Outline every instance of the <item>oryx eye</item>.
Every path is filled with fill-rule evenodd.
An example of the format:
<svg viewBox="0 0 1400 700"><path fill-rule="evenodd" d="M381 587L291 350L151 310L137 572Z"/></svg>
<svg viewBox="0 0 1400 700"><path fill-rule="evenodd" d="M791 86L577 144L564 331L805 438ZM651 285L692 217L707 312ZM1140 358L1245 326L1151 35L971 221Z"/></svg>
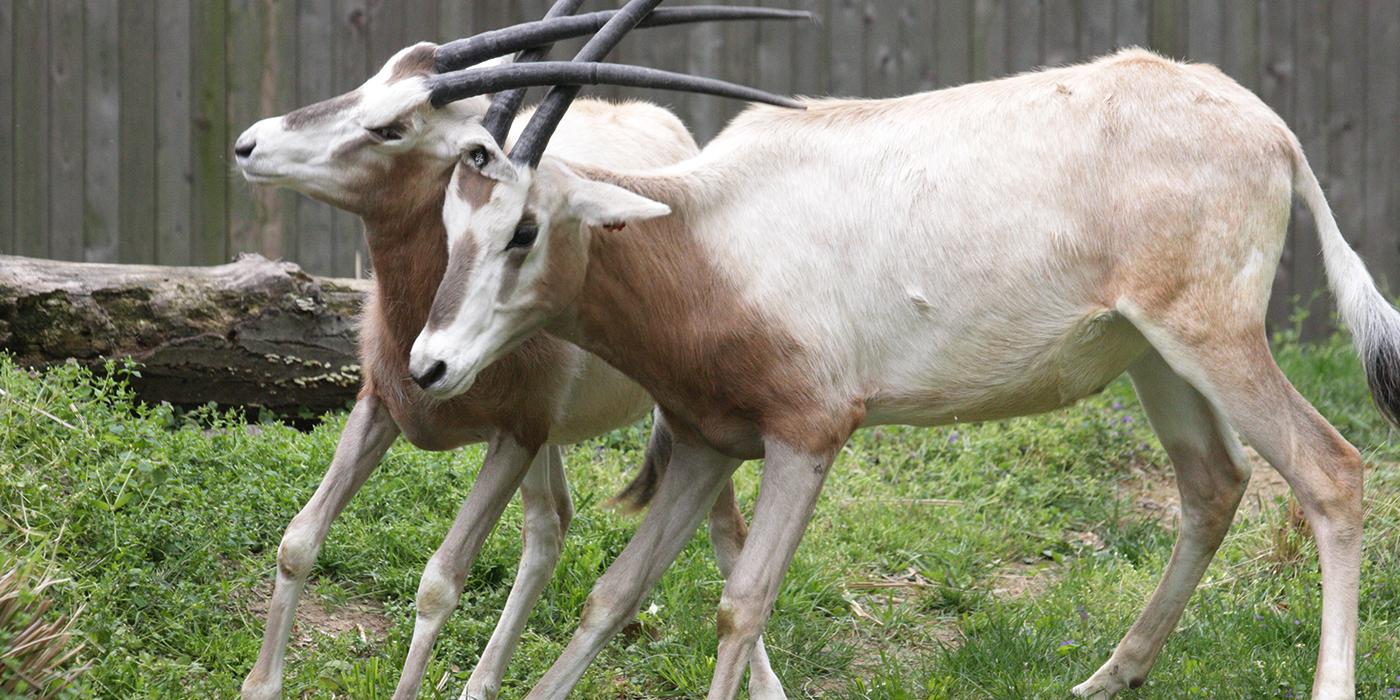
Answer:
<svg viewBox="0 0 1400 700"><path fill-rule="evenodd" d="M402 129L399 125L393 124L375 128L367 128L367 131L376 137L380 142L391 142L400 140L403 135Z"/></svg>
<svg viewBox="0 0 1400 700"><path fill-rule="evenodd" d="M480 170L486 166L490 161L490 155L484 147L478 146L469 151L468 155L474 168Z"/></svg>
<svg viewBox="0 0 1400 700"><path fill-rule="evenodd" d="M534 223L521 223L516 228L512 238L508 244L506 250L521 248L527 248L533 245L538 235L538 226Z"/></svg>

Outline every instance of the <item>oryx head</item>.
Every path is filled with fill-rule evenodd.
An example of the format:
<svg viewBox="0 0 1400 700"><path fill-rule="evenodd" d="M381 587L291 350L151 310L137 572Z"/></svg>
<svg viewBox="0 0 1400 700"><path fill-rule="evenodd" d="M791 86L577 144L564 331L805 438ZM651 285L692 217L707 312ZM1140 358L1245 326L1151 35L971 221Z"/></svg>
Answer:
<svg viewBox="0 0 1400 700"><path fill-rule="evenodd" d="M490 65L502 64L502 58L521 50L517 64L544 59L552 42L597 32L618 14L616 10L572 15L583 0L558 0L542 20L490 31L440 46L425 42L400 50L376 75L351 92L252 125L236 141L234 150L238 166L249 182L285 186L342 209L362 215L392 195L386 189L418 188L432 181L432 195L439 194L448 172L471 141L487 134L502 142L525 93L504 84L488 92L497 94L493 104L486 93L444 89L450 79ZM658 11L645 18L644 26L660 26L701 21L747 19L793 19L807 14L758 8L695 7Z"/></svg>
<svg viewBox="0 0 1400 700"><path fill-rule="evenodd" d="M691 91L800 108L796 101L739 85L633 66L597 63L635 23L661 0L632 0L569 62L487 67L437 79L440 93L454 96L483 94L506 88L555 84L507 155L502 139L479 136L467 140L448 187L443 216L448 235L449 262L426 326L413 345L409 370L420 386L438 398L449 398L467 390L482 369L511 351L565 309L582 286L591 228L613 227L670 214L670 208L620 187L584 178L559 160L541 160L545 147L582 84L613 84Z"/></svg>

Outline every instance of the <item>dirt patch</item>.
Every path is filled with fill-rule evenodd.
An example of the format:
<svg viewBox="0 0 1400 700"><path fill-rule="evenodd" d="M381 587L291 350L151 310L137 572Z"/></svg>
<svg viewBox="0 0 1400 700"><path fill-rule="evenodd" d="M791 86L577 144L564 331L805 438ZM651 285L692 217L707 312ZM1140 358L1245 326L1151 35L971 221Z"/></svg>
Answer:
<svg viewBox="0 0 1400 700"><path fill-rule="evenodd" d="M307 647L314 644L316 634L334 637L350 634L357 636L363 641L376 642L386 638L392 623L379 604L369 601L353 601L338 605L317 596L307 589L299 600L291 637L291 645L298 647ZM249 595L248 609L261 620L266 621L272 588L270 584L264 583L254 588Z"/></svg>
<svg viewBox="0 0 1400 700"><path fill-rule="evenodd" d="M990 581L992 595L1001 600L1015 600L1042 595L1059 578L1060 573L1057 565L1049 560L1034 563L1014 562L1007 564L992 575Z"/></svg>
<svg viewBox="0 0 1400 700"><path fill-rule="evenodd" d="M1167 468L1136 462L1130 466L1128 475L1119 480L1119 485L1130 499L1136 509L1156 519L1166 526L1175 526L1181 515L1180 498L1173 473ZM1275 506L1280 498L1286 498L1290 492L1288 484L1278 472L1250 447L1244 447L1243 452L1252 472L1247 489L1235 518L1236 522L1245 517L1256 517Z"/></svg>

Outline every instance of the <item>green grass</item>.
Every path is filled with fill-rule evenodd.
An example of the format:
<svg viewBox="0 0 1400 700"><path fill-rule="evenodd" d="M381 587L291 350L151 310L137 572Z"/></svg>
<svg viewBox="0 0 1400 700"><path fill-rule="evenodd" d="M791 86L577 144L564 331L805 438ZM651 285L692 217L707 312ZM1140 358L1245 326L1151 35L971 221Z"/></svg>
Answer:
<svg viewBox="0 0 1400 700"><path fill-rule="evenodd" d="M860 432L839 461L782 592L767 637L776 668L794 698L1062 698L1105 659L1155 584L1175 536L1119 485L1132 467L1158 473L1169 468L1126 383L1119 381L1101 396L1048 416L941 429L885 428ZM333 416L309 433L208 412L185 415L136 403L119 378L99 378L70 365L35 375L0 361L0 539L5 559L41 563L73 581L57 589L58 613L82 610L78 624L93 666L70 694L77 697L230 697L257 655L262 625L249 606L266 592L282 528L314 489L333 451L344 416ZM483 451L478 447L437 455L399 444L331 531L308 592L330 610L352 602L380 608L390 624L387 638L315 634L289 654L286 697L388 697L406 649L418 576L470 485ZM1280 502L1235 527L1145 686L1126 698L1303 696L1309 689L1319 625L1318 573L1313 546L1283 529L1287 507ZM1370 473L1358 680L1362 697L1382 698L1400 689L1400 485L1391 433L1371 406L1355 357L1342 338L1305 348L1284 338L1277 353L1288 374L1330 420L1380 466ZM714 610L722 585L704 536L698 535L653 593L640 620L605 649L575 695L584 699L701 696L714 662ZM560 568L533 616L502 696L519 698L566 644L591 584L623 547L637 522L601 507L641 458L645 425L603 436L567 452L578 512ZM452 698L460 690L504 603L519 554L519 508L515 503L473 567L461 605L437 644L428 687L445 677ZM1015 598L992 593L1011 570L1042 571L1030 593ZM740 500L750 509L757 485L752 464L739 472ZM873 589L866 583L914 580L913 586Z"/></svg>

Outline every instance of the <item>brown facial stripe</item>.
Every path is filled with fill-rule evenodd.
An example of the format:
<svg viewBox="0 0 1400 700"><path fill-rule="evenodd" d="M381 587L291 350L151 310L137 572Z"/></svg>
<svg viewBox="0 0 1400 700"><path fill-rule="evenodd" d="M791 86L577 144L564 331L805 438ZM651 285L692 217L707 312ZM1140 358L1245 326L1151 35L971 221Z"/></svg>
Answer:
<svg viewBox="0 0 1400 700"><path fill-rule="evenodd" d="M401 57L394 67L387 81L390 85L407 78L427 75L433 71L436 47L429 45L425 45L416 47Z"/></svg>
<svg viewBox="0 0 1400 700"><path fill-rule="evenodd" d="M453 244L449 256L447 267L428 315L427 326L429 330L436 330L448 326L455 319L464 299L468 277L470 273L475 249L474 243L469 235L460 235Z"/></svg>
<svg viewBox="0 0 1400 700"><path fill-rule="evenodd" d="M352 108L358 104L361 98L357 91L348 93L301 108L287 114L283 118L283 127L289 130L296 130L323 121L332 116Z"/></svg>
<svg viewBox="0 0 1400 700"><path fill-rule="evenodd" d="M497 181L486 176L468 167L460 166L458 180L458 194L462 200L468 203L473 211L479 210L490 201Z"/></svg>

